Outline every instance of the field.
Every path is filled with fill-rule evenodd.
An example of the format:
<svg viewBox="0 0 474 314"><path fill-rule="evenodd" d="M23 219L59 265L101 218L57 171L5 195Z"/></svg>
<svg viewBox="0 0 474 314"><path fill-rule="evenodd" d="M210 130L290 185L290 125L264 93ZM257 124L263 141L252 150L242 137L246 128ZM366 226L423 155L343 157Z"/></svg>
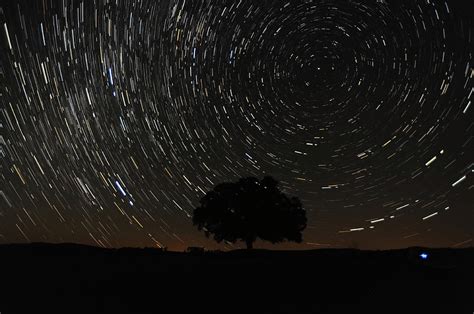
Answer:
<svg viewBox="0 0 474 314"><path fill-rule="evenodd" d="M336 249L305 251L270 251L262 250L222 252L168 252L150 248L107 249L71 244L37 244L0 245L0 310L1 314L16 313L303 313L474 313L474 249L433 249L415 248L387 251L367 251ZM426 260L421 257L422 253L427 253Z"/></svg>

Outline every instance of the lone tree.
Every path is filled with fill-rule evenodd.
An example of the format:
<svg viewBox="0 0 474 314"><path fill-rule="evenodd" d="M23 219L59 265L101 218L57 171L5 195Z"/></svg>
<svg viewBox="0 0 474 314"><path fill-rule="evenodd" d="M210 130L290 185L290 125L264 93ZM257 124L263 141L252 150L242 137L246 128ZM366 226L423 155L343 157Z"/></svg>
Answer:
<svg viewBox="0 0 474 314"><path fill-rule="evenodd" d="M296 197L289 197L279 190L278 183L274 178L267 176L260 180L253 177L242 178L236 183L223 183L218 185L200 200L200 206L194 209L193 222L199 229L204 231L208 238L211 233L218 243L224 240L234 243L238 240L245 241L248 249L253 248L253 242L258 238L275 243L287 240L299 243L302 241L302 232L306 226L306 213L302 206L301 201Z"/></svg>

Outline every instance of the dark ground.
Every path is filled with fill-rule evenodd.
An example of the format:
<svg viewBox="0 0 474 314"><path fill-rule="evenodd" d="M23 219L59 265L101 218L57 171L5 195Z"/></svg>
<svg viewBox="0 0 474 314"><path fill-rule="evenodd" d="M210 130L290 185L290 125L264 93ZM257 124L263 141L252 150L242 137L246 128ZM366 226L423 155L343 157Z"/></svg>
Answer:
<svg viewBox="0 0 474 314"><path fill-rule="evenodd" d="M388 251L327 250L303 251L246 251L195 253L162 252L154 249L106 249L70 244L52 245L46 244L0 245L0 314L20 313L266 313L474 313L474 249L426 249L416 248ZM430 253L429 261L418 258L421 251Z"/></svg>

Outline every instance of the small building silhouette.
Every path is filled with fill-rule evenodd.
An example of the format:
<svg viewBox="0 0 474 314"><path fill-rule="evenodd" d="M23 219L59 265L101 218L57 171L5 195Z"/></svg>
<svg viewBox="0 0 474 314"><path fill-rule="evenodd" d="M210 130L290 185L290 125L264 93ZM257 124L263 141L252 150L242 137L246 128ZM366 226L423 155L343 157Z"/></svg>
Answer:
<svg viewBox="0 0 474 314"><path fill-rule="evenodd" d="M186 250L187 253L203 253L205 252L205 248L203 247L191 247L193 246L189 247Z"/></svg>

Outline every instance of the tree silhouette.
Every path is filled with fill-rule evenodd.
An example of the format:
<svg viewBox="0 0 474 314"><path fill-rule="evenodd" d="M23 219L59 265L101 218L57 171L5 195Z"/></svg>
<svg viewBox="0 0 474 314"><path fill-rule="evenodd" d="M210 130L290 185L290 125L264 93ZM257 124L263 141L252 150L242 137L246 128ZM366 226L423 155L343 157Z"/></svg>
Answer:
<svg viewBox="0 0 474 314"><path fill-rule="evenodd" d="M302 232L306 226L306 213L300 200L296 197L288 197L278 189L278 183L274 178L267 176L260 180L253 177L241 178L237 183L221 183L203 197L200 201L200 206L194 209L193 222L199 229L204 231L207 237L212 234L215 240L219 243L224 240L234 243L238 240L244 241L249 249L253 248L253 242L258 238L275 243L281 242L286 240L300 243L302 239Z"/></svg>

